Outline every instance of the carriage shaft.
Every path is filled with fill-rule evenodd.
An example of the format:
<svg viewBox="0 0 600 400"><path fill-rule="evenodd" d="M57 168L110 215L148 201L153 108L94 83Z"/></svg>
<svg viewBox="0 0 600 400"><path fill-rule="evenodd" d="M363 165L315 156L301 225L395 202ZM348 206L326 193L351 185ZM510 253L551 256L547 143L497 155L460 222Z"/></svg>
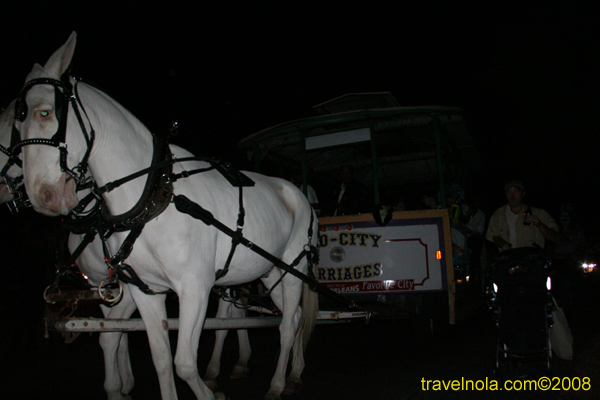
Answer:
<svg viewBox="0 0 600 400"><path fill-rule="evenodd" d="M69 319L54 320L54 329L61 332L117 332L140 331L146 330L145 326L142 320L138 318L134 319L112 319L90 318L71 318ZM273 327L279 326L281 322L281 317L249 317L247 318L208 318L205 320L204 329L214 330L231 329L243 329ZM337 323L348 322L352 319L357 318L367 318L367 312L352 312L320 311L317 320L317 324L330 323ZM179 318L167 319L168 330L179 330ZM52 321L51 319L49 325L52 326Z"/></svg>

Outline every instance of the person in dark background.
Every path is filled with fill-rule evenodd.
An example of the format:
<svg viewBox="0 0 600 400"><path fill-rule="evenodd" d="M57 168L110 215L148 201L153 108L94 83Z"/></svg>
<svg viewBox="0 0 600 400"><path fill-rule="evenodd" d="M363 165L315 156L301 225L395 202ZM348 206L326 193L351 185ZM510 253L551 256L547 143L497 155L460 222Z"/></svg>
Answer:
<svg viewBox="0 0 600 400"><path fill-rule="evenodd" d="M457 183L452 183L447 185L445 190L446 196L446 205L449 211L450 219L452 224L456 227L460 226L461 204L465 197L464 191Z"/></svg>
<svg viewBox="0 0 600 400"><path fill-rule="evenodd" d="M583 229L580 223L576 220L574 206L568 202L561 205L561 212L559 222L558 239L553 245L552 258L554 274L553 285L553 292L559 303L567 312L573 307L575 290L580 276L580 264L584 258L587 247L587 240Z"/></svg>
<svg viewBox="0 0 600 400"><path fill-rule="evenodd" d="M525 191L524 186L520 181L512 180L505 184L505 192L508 204L497 209L491 217L488 229L486 235L486 239L494 243L497 248L501 251L513 248L538 246L544 248L547 240L556 243L557 237L558 226L553 218L545 210L528 206L524 202ZM523 215L529 211L531 215Z"/></svg>
<svg viewBox="0 0 600 400"><path fill-rule="evenodd" d="M438 204L438 202L436 196L430 193L424 193L422 199L422 203L426 210L427 209L438 209L442 207Z"/></svg>
<svg viewBox="0 0 600 400"><path fill-rule="evenodd" d="M462 207L461 221L466 228L467 236L469 237L476 235L483 236L485 228L485 215L480 207L481 201L479 196L474 196L476 197L468 198L463 202Z"/></svg>
<svg viewBox="0 0 600 400"><path fill-rule="evenodd" d="M311 185L307 184L307 191L306 196L309 201L310 205L316 210L318 217L321 212L319 203L318 198L314 189ZM303 184L302 173L298 171L294 171L289 174L289 178L288 180L301 190L303 190Z"/></svg>
<svg viewBox="0 0 600 400"><path fill-rule="evenodd" d="M446 205L449 214L451 227L451 232L453 247L453 261L455 266L464 265L469 264L470 255L467 246L466 238L467 234L464 225L460 222L461 209L460 205L465 196L464 192L460 185L454 183L450 183L445 187L446 199Z"/></svg>
<svg viewBox="0 0 600 400"><path fill-rule="evenodd" d="M393 205L393 211L406 211L407 209L404 199L404 198L399 196L396 200Z"/></svg>
<svg viewBox="0 0 600 400"><path fill-rule="evenodd" d="M343 165L340 170L340 185L334 192L336 206L333 213L334 216L345 215L350 215L362 213L369 211L368 192L367 187L355 179L354 170L351 165Z"/></svg>
<svg viewBox="0 0 600 400"><path fill-rule="evenodd" d="M485 232L485 226L486 218L484 213L480 208L481 201L479 196L475 196L464 200L462 206L461 222L464 224L464 231L466 235L467 246L470 251L470 270L471 276L480 277L482 253L484 242L483 236Z"/></svg>

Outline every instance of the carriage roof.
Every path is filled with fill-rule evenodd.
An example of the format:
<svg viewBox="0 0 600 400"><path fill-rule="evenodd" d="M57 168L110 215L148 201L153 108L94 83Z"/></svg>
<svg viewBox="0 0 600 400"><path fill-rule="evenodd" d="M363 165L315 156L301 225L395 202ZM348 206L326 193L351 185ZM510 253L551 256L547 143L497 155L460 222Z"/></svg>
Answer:
<svg viewBox="0 0 600 400"><path fill-rule="evenodd" d="M443 163L452 175L458 169L473 171L482 168L482 162L468 133L460 107L426 106L402 107L389 92L351 94L345 95L313 107L321 115L287 122L260 131L240 140L239 149L245 152L257 162L270 161L280 166L295 169L302 168L304 156L307 169L311 174L311 180L320 179L335 180L340 167L345 164L354 165L358 177L363 183L371 185L376 178L380 186L395 185L432 181L438 176L438 154L443 158ZM376 153L377 174L373 174L373 157Z"/></svg>

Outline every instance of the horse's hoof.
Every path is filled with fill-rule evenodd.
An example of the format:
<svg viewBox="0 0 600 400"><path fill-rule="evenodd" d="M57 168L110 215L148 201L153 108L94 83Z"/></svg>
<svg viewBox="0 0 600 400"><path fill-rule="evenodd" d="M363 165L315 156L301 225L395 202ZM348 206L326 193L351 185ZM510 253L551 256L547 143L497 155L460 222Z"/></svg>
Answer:
<svg viewBox="0 0 600 400"><path fill-rule="evenodd" d="M231 378L232 380L245 378L248 376L249 372L249 368L246 366L239 365L235 365L235 366L230 376L230 380Z"/></svg>
<svg viewBox="0 0 600 400"><path fill-rule="evenodd" d="M264 400L281 400L281 398L279 394L275 393L272 393L270 392L266 394Z"/></svg>
<svg viewBox="0 0 600 400"><path fill-rule="evenodd" d="M298 379L287 379L285 387L283 393L285 395L291 395L299 393L303 385L302 381Z"/></svg>
<svg viewBox="0 0 600 400"><path fill-rule="evenodd" d="M121 394L115 395L108 395L108 399L111 400L132 400L132 397L127 394L119 393Z"/></svg>
<svg viewBox="0 0 600 400"><path fill-rule="evenodd" d="M215 393L215 400L228 400L228 399L225 395L224 393L218 392L220 393Z"/></svg>

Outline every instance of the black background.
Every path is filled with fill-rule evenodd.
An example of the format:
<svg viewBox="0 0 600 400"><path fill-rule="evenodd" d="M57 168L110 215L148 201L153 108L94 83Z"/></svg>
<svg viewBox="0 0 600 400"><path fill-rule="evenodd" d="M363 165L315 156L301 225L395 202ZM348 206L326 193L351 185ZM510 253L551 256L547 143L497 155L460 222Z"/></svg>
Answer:
<svg viewBox="0 0 600 400"><path fill-rule="evenodd" d="M310 4L294 2L221 2L217 5L206 2L159 2L122 0L118 2L50 2L24 1L3 3L0 27L0 102L15 98L34 63L45 63L49 56L66 41L72 30L79 34L72 73L98 85L136 115L153 131L167 130L173 118L181 121L180 134L172 140L199 155L226 158L243 168L248 166L236 149L239 139L271 126L291 120L315 115L312 106L348 93L390 91L403 106L438 105L461 107L486 168L474 176L487 214L504 203L503 183L511 178L524 181L532 205L548 209L556 219L561 202L574 202L590 237L596 234L600 216L598 209L598 86L598 12L594 2L544 2L537 5L502 2L491 2L399 1L389 5L349 2ZM2 348L15 371L4 377L24 393L37 393L61 387L71 395L73 382L93 382L98 399L103 397L100 349L92 339L94 352L67 357L64 349L44 344L32 347L43 307L41 292L49 279L38 271L52 270L46 261L56 247L50 234L52 222L28 211L29 218L13 217L2 209L0 219L9 228L2 231L5 288L2 298L4 324ZM451 363L456 359L487 376L488 354L492 355L487 327L460 331L456 340L440 344L427 359L421 354L405 356L395 367L409 365L409 371L431 371L432 365L456 370L456 377L470 373ZM574 374L580 377L597 370L597 346L591 351L582 344L597 343L597 327L585 323L587 316L573 326L577 347ZM69 373L75 361L88 358L94 379L76 375L66 385L46 372L49 365ZM313 364L319 364L320 349L333 349L333 343L326 343L307 356L314 369L307 368L306 381L320 386L325 381ZM332 388L367 388L369 382L351 385L354 370L345 375L332 375ZM14 378L33 365L39 365L43 380L22 383ZM155 385L147 390L157 393L154 375L144 378L138 366L138 394L149 382ZM368 367L376 376L363 374L375 388L383 376L377 368ZM373 351L383 355L387 343L400 343L395 335ZM415 369L405 359L424 360L428 365ZM355 363L334 361L328 372L345 365L354 368ZM152 372L148 349L142 349L148 369ZM440 351L457 352L440 362ZM421 394L412 376L407 386ZM455 377L445 369L438 373L439 378ZM473 362L472 352L480 355L482 364ZM337 339L325 334L316 340ZM474 346L473 337L486 343ZM304 398L326 398L319 393ZM265 386L269 378L255 379ZM339 352L352 355L345 346ZM264 352L258 344L256 354ZM30 349L24 356L19 351Z"/></svg>
<svg viewBox="0 0 600 400"><path fill-rule="evenodd" d="M181 122L181 133L173 141L200 155L226 158L243 168L247 166L236 148L240 138L279 123L315 115L311 107L346 93L390 91L402 105L441 105L461 107L486 168L475 176L488 215L504 202L503 183L510 179L522 179L527 189L530 203L549 210L557 218L561 202L572 201L592 234L599 220L596 152L600 141L596 113L599 84L595 59L598 47L597 8L590 1L585 4L550 1L537 5L479 2L463 2L459 5L439 1L395 2L391 6L326 2L322 4L266 3L247 2L195 3L123 1L117 2L23 2L5 5L0 44L3 54L0 100L8 101L16 96L34 62L43 64L74 29L78 34L73 73L100 86L142 120L153 131L166 130L174 118Z"/></svg>

